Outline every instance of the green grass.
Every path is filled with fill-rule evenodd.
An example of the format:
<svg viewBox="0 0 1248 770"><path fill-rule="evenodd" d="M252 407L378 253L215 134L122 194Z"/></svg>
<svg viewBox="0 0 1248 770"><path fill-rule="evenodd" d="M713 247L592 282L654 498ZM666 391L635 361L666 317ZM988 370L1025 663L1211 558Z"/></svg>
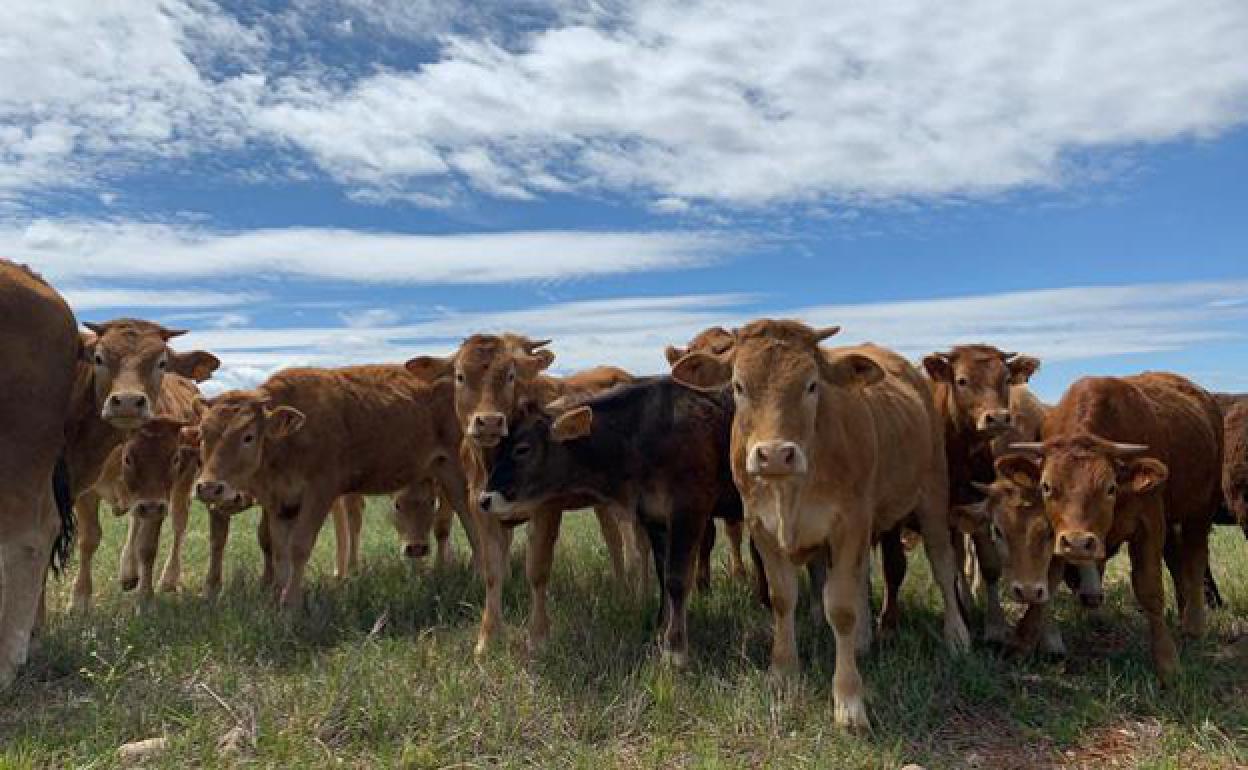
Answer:
<svg viewBox="0 0 1248 770"><path fill-rule="evenodd" d="M1230 608L1213 613L1209 639L1184 646L1182 678L1173 688L1159 692L1150 669L1143 623L1129 595L1122 556L1112 566L1106 606L1093 616L1082 612L1063 591L1056 608L1072 655L1065 662L1007 660L981 645L969 657L951 658L940 641L939 603L922 558L912 555L901 634L862 659L875 731L854 736L834 727L831 708L832 634L803 611L798 620L804 674L796 681L773 684L766 675L771 616L754 604L748 585L730 582L719 555L712 591L695 599L691 613L693 665L682 673L663 669L651 644L656 597L635 598L613 584L592 516L568 515L551 588L553 627L550 647L532 661L524 654L521 629L528 605L519 546L505 597L510 643L481 665L471 655L482 590L465 565L434 574L414 574L398 556L397 540L377 503L367 513L362 574L342 584L332 578L332 535L322 537L310 576L309 613L292 621L274 612L260 587L253 512L238 520L227 557L225 595L214 604L198 597L207 559L207 517L197 508L189 535L183 594L162 597L141 617L116 585L116 561L125 522L109 518L96 568L98 602L86 618L67 615L68 580L50 584L51 623L41 649L0 704L0 767L112 767L122 743L166 735L171 745L151 766L520 767L822 767L1007 767L1061 765L1167 768L1248 766L1248 651L1241 619L1248 615L1248 546L1238 532L1220 531L1215 538L1215 570ZM240 754L219 755L218 740L237 724L253 739ZM456 553L467 563L461 538Z"/></svg>

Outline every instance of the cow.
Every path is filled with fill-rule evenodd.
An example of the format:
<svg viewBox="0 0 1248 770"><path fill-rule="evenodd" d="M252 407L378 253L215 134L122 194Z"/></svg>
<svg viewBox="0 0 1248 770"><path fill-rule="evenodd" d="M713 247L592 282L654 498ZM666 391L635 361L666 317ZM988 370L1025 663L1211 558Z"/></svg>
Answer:
<svg viewBox="0 0 1248 770"><path fill-rule="evenodd" d="M476 335L467 338L454 354L446 357L422 356L407 361L408 370L426 382L448 382L453 383L455 408L463 435L460 457L467 478L471 504L478 505L500 443L509 433L522 399L545 404L603 390L633 380L630 374L614 367L599 367L561 379L541 374L553 363L554 354L544 348L550 340L534 341L520 334ZM532 598L527 644L531 652L541 647L550 633L546 593L554 550L564 510L583 506L587 502L579 498L546 502L541 508L505 521L481 511L474 512L487 531L485 572L486 596L475 653L483 656L502 633L501 596L511 529L527 521L530 525L525 568ZM616 513L598 504L594 508L611 556L614 574L619 578L625 569Z"/></svg>
<svg viewBox="0 0 1248 770"><path fill-rule="evenodd" d="M62 456L66 448L65 420L70 408L81 345L74 316L61 295L30 269L0 258L0 352L5 363L0 369L0 464L4 471L0 496L0 692L8 689L30 653L33 631L42 606L45 579L50 560L63 564L72 543L73 523L68 468Z"/></svg>
<svg viewBox="0 0 1248 770"><path fill-rule="evenodd" d="M1037 358L1002 351L990 345L957 345L948 351L932 353L922 358L923 367L931 381L935 404L944 426L944 445L950 477L950 506L973 504L982 494L973 487L973 483L987 483L993 480L994 441L1008 437L1022 441L1035 441L1039 436L1040 425L1034 421L1030 431L1024 433L1014 427L1014 401L1026 401L1026 395L1016 395L1015 390L1022 389L1041 364ZM1004 643L1008 635L1008 627L1000 599L1001 561L989 532L983 527L970 530L985 607L984 638L989 642ZM905 558L886 555L885 562L890 574L887 618L894 618L899 574L904 575ZM954 542L960 549L963 540L959 535Z"/></svg>
<svg viewBox="0 0 1248 770"><path fill-rule="evenodd" d="M140 602L148 602L153 595L153 569L164 519L172 513L173 542L159 581L162 592L176 592L180 582L182 550L189 513L195 465L178 449L181 428L197 417L196 404L200 394L193 380L174 373L164 374L152 416L111 452L92 488L79 496L75 507L80 527L78 572L71 596L71 608L82 612L90 606L93 591L92 564L102 536L99 515L100 501L107 500L116 515L129 515L128 530L120 567L120 582L126 591L138 586Z"/></svg>
<svg viewBox="0 0 1248 770"><path fill-rule="evenodd" d="M1206 632L1206 618L1203 581L1208 565L1208 535L1221 498L1223 443L1221 411L1211 395L1187 379L1171 373L1149 372L1129 377L1088 377L1075 381L1045 421L1042 443L1015 443L1011 449L1040 457L1041 463L1014 462L1009 466L1016 482L1040 491L1052 529L1054 553L1073 564L1103 563L1124 542L1129 547L1133 592L1148 622L1154 668L1161 682L1170 682L1179 666L1175 645L1165 622L1161 567L1164 559L1174 578L1183 634L1197 638Z"/></svg>
<svg viewBox="0 0 1248 770"><path fill-rule="evenodd" d="M210 504L230 498L239 489L255 496L261 505L272 547L274 586L280 606L290 609L302 607L304 574L316 537L335 500L342 495L390 494L432 476L460 514L478 562L482 561L476 524L466 500L466 482L457 455L461 437L454 409L454 383L422 383L399 365L367 365L333 369L297 368L279 371L254 390L230 391L211 399L198 429L187 433L187 442L200 444L202 465L195 487L197 497Z"/></svg>
<svg viewBox="0 0 1248 770"><path fill-rule="evenodd" d="M732 483L727 460L733 401L726 389L706 394L686 387L667 377L647 378L567 405L564 411L552 412L539 405L521 406L520 415L498 447L480 501L482 512L505 520L574 497L633 513L646 529L662 594L658 625L664 661L678 667L688 662L687 601L698 550L713 516L741 519L740 499Z"/></svg>
<svg viewBox="0 0 1248 770"><path fill-rule="evenodd" d="M830 568L823 595L824 614L835 633L834 717L838 726L869 726L856 655L871 643L867 566L872 541L913 514L917 518L934 577L944 599L944 635L949 648L960 653L969 647L969 635L958 606L948 514L948 479L943 427L927 381L903 357L872 344L826 350L819 343L840 331L837 326L818 330L798 321L762 319L735 330L733 346L725 353L693 352L680 360L672 376L698 387L720 387L731 382L735 405L731 443L732 476L743 498L751 539L761 552L771 594L774 628L771 666L778 675L794 671L798 664L794 623L796 565L826 554Z"/></svg>
<svg viewBox="0 0 1248 770"><path fill-rule="evenodd" d="M1215 524L1227 526L1239 526L1248 539L1248 394L1215 393L1214 396L1224 414L1223 430L1225 453L1222 472L1223 501L1214 520ZM1205 588L1206 600L1210 607L1216 608L1224 606L1224 601L1210 568L1205 577Z"/></svg>

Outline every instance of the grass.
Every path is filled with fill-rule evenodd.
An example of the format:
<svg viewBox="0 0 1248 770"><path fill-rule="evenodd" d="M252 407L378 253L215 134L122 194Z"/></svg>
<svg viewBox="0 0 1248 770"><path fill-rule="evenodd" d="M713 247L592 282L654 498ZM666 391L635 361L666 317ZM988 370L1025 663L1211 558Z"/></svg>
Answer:
<svg viewBox="0 0 1248 770"><path fill-rule="evenodd" d="M1056 766L1185 768L1248 766L1248 652L1242 620L1248 613L1248 546L1236 530L1215 535L1215 571L1230 607L1213 613L1209 639L1184 645L1182 679L1160 692L1151 673L1143 625L1126 584L1124 556L1112 564L1106 606L1092 616L1078 609L1063 591L1056 608L1071 654L1065 662L1008 660L980 644L971 656L951 658L941 644L937 595L918 556L905 589L903 632L862 659L874 731L850 735L833 727L831 706L832 634L803 613L798 620L804 675L795 681L773 684L766 675L771 617L754 603L747 585L730 581L719 557L712 591L695 599L691 614L693 666L679 673L661 667L651 640L656 597L636 598L613 584L592 516L568 515L552 581L552 644L532 661L523 652L521 629L528 605L519 548L505 599L510 644L480 665L471 656L482 590L466 566L417 575L403 562L379 501L367 513L362 572L345 583L332 578L332 536L322 537L312 570L309 613L292 621L276 613L259 587L253 512L239 519L227 556L227 589L216 603L198 598L207 559L207 516L196 509L188 539L183 594L160 596L151 611L136 616L132 595L121 593L114 576L125 521L109 519L97 564L97 602L88 617L66 614L69 581L51 582L49 633L13 690L0 696L0 767L113 767L120 744L165 735L170 747L149 766L348 767L796 767L1019 767ZM234 727L242 727L242 751L222 754L217 743ZM467 564L462 538L456 551Z"/></svg>

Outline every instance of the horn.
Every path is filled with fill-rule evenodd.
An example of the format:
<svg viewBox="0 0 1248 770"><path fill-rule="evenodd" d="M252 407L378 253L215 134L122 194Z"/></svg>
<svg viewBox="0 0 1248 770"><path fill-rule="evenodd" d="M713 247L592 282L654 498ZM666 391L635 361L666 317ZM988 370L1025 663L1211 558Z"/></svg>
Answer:
<svg viewBox="0 0 1248 770"><path fill-rule="evenodd" d="M816 341L821 341L830 337L834 336L840 332L841 328L839 325L835 325L814 330L814 336Z"/></svg>
<svg viewBox="0 0 1248 770"><path fill-rule="evenodd" d="M102 336L105 332L107 325L106 323L83 322L83 326L98 336Z"/></svg>
<svg viewBox="0 0 1248 770"><path fill-rule="evenodd" d="M1004 350L1001 354L1003 361L1008 362L1020 355L1016 352L1004 352Z"/></svg>
<svg viewBox="0 0 1248 770"><path fill-rule="evenodd" d="M1148 445L1128 443L1109 442L1112 450L1115 455L1119 457L1132 457L1141 455L1146 453L1149 449Z"/></svg>
<svg viewBox="0 0 1248 770"><path fill-rule="evenodd" d="M548 339L533 341L526 338L524 344L525 351L530 354L534 353L538 349L546 346L550 344L552 340Z"/></svg>
<svg viewBox="0 0 1248 770"><path fill-rule="evenodd" d="M1044 451L1044 444L1041 442L1013 442L1008 445L1009 450L1018 452L1043 455Z"/></svg>
<svg viewBox="0 0 1248 770"><path fill-rule="evenodd" d="M993 485L976 481L971 481L972 487L982 494L989 495L993 490Z"/></svg>
<svg viewBox="0 0 1248 770"><path fill-rule="evenodd" d="M160 335L163 340L167 341L176 337L182 336L188 333L188 330L182 329L160 329Z"/></svg>

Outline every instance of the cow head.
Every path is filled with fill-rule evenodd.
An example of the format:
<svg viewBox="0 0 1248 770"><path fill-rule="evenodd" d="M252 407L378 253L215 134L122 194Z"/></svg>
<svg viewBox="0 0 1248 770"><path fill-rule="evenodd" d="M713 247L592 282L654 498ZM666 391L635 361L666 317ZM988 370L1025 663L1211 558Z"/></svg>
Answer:
<svg viewBox="0 0 1248 770"><path fill-rule="evenodd" d="M1039 359L1003 352L991 345L957 346L948 352L930 354L923 359L923 366L931 379L947 387L949 412L958 428L991 438L1009 430L1012 422L1010 407L1010 386L1025 384L1040 365Z"/></svg>
<svg viewBox="0 0 1248 770"><path fill-rule="evenodd" d="M550 499L572 492L578 478L583 478L572 450L571 443L589 436L593 420L592 408L586 404L555 415L526 403L521 406L514 430L501 442L484 491L478 503L482 511L508 522L523 521L531 511Z"/></svg>
<svg viewBox="0 0 1248 770"><path fill-rule="evenodd" d="M86 323L88 331L82 334L82 352L92 371L96 403L102 418L118 429L133 430L153 416L154 406L160 394L162 378L166 372L174 372L197 381L206 380L221 364L216 357L206 352L177 353L168 346L168 341L186 332L179 330L171 330L151 322L133 319L120 319L103 323Z"/></svg>
<svg viewBox="0 0 1248 770"><path fill-rule="evenodd" d="M274 406L265 394L258 391L231 391L210 400L199 426L185 429L182 433L185 444L199 447L202 466L195 487L196 496L205 503L218 503L230 499L240 490L251 488L253 479L263 466L266 448L286 440L302 428L305 418L300 411L290 406Z"/></svg>
<svg viewBox="0 0 1248 770"><path fill-rule="evenodd" d="M130 513L138 518L155 519L161 518L167 513L169 500L177 479L185 473L193 473L198 462L197 452L181 442L181 432L187 423L178 419L166 417L155 417L148 420L122 447L121 487L124 498L131 502Z"/></svg>
<svg viewBox="0 0 1248 770"><path fill-rule="evenodd" d="M669 365L674 366L678 363L680 359L693 352L704 352L716 355L722 355L732 348L734 340L733 334L722 327L717 326L705 329L693 338L687 347L683 348L668 346L665 350L665 355Z"/></svg>
<svg viewBox="0 0 1248 770"><path fill-rule="evenodd" d="M392 522L403 543L401 548L403 556L414 561L425 558L430 551L430 536L438 504L435 482L431 479L424 479L410 485L394 496L391 512Z"/></svg>
<svg viewBox="0 0 1248 770"><path fill-rule="evenodd" d="M1018 443L1011 445L1011 450L1043 458L1042 464L1018 464L1012 467L1016 482L1036 491L1044 501L1046 512L1054 531L1054 553L1074 564L1085 564L1106 559L1106 541L1118 502L1136 496L1154 494L1163 486L1168 476L1167 466L1157 459L1146 457L1148 446L1113 442L1088 434L1052 440L1042 444Z"/></svg>
<svg viewBox="0 0 1248 770"><path fill-rule="evenodd" d="M550 340L534 341L520 335L505 334L500 336L490 335L475 335L467 339L453 356L443 358L424 356L409 360L406 365L409 372L428 383L449 375L454 377L456 413L465 436L482 448L494 447L507 435L517 404L517 384L534 379L554 361L554 353L542 349Z"/></svg>
<svg viewBox="0 0 1248 770"><path fill-rule="evenodd" d="M1008 593L1015 601L1026 604L1044 603L1049 600L1048 574L1053 555L1053 530L1045 510L1044 500L1030 480L1039 470L1037 461L1028 455L1012 454L999 459L996 464L998 478L991 484L974 484L985 497L977 503L955 507L952 512L954 522L962 532L973 533L988 529L1011 578Z"/></svg>

